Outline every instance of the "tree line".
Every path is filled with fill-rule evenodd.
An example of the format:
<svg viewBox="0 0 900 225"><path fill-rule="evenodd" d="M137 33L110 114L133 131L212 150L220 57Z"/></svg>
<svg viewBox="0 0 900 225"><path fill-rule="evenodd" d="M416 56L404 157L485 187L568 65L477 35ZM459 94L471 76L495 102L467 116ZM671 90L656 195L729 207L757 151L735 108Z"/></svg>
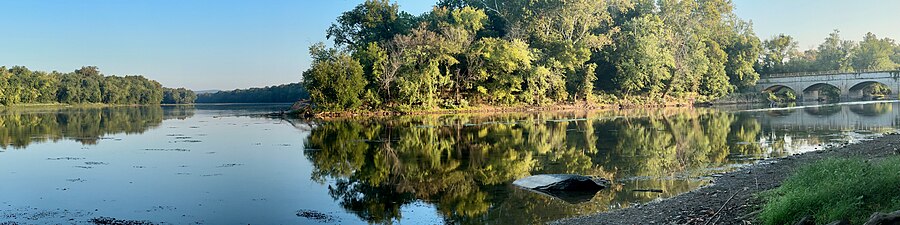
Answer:
<svg viewBox="0 0 900 225"><path fill-rule="evenodd" d="M191 90L183 88L164 88L163 94L163 98L162 103L165 104L193 104L198 97L196 93Z"/></svg>
<svg viewBox="0 0 900 225"><path fill-rule="evenodd" d="M343 13L326 32L334 47L321 43L311 46L312 66L303 73L303 82L315 106L321 110L339 110L464 108L476 105L537 105L579 102L605 103L686 100L711 100L752 87L762 74L813 70L832 70L831 57L843 51L841 62L854 70L885 69L897 68L897 45L891 40L868 35L859 45L845 41L828 39L815 53L796 51L796 42L784 34L762 42L753 31L752 24L737 17L732 2L727 0L479 0L439 0L431 11L415 16L399 10L399 5L385 0L368 0L349 11ZM814 66L802 68L793 64L803 64L801 60L813 61Z"/></svg>
<svg viewBox="0 0 900 225"><path fill-rule="evenodd" d="M866 34L861 41L857 42L842 39L839 30L834 30L823 42L815 48L803 51L799 50L797 42L792 36L781 34L763 42L764 50L761 57L761 62L758 66L758 70L765 74L828 71L848 72L882 70L896 70L900 64L900 44L889 38L879 38L871 32Z"/></svg>
<svg viewBox="0 0 900 225"><path fill-rule="evenodd" d="M286 84L261 88L240 89L229 91L221 91L213 93L203 93L196 96L196 103L288 103L295 102L302 99L309 99L309 94L301 83Z"/></svg>
<svg viewBox="0 0 900 225"><path fill-rule="evenodd" d="M440 0L431 11L419 16L412 16L385 0L369 0L340 16L326 32L336 47L327 49L323 43L312 47L313 64L303 77L314 103L321 109L332 110L363 108L397 108L404 109L461 108L476 104L509 105L533 105L583 101L599 102L619 99L705 99L716 98L752 85L760 75L753 69L761 46L750 25L734 16L732 2L723 0L661 1L553 0L524 1Z"/></svg>
<svg viewBox="0 0 900 225"><path fill-rule="evenodd" d="M0 68L0 105L57 103L74 104L92 103L115 104L159 104L163 101L164 88L156 81L150 80L142 76L131 75L122 77L118 76L106 76L100 73L99 68L92 66L86 66L69 73L33 71L23 66L4 67Z"/></svg>

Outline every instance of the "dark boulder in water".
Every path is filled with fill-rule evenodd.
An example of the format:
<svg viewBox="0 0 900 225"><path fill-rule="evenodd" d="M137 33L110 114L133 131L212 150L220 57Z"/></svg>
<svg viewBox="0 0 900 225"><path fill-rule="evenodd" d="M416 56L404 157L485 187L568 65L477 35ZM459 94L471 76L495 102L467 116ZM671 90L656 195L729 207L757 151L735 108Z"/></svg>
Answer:
<svg viewBox="0 0 900 225"><path fill-rule="evenodd" d="M592 177L572 174L545 174L531 176L519 179L513 182L514 185L543 194L558 198L572 204L575 204L590 201L597 192L610 186L610 181L603 178Z"/></svg>

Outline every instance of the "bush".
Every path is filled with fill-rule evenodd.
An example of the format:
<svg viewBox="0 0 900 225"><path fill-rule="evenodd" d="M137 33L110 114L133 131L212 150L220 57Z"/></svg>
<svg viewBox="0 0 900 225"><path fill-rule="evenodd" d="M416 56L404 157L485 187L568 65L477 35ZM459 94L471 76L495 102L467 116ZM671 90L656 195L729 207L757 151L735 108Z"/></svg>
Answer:
<svg viewBox="0 0 900 225"><path fill-rule="evenodd" d="M326 111L331 110L339 111L355 109L362 104L361 96L366 83L363 77L363 69L361 65L347 53L333 49L326 49L323 43L319 43L310 47L310 52L313 57L313 61L311 67L303 73L304 85L308 91L311 99L315 104L318 110L322 110Z"/></svg>
<svg viewBox="0 0 900 225"><path fill-rule="evenodd" d="M791 224L806 216L813 216L817 223L822 224L843 219L848 219L854 224L862 224L874 212L891 212L900 209L900 157L893 157L883 161L873 162L864 161L860 159L827 159L800 168L785 181L779 188L765 192L761 196L767 201L760 215L760 220L766 224Z"/></svg>

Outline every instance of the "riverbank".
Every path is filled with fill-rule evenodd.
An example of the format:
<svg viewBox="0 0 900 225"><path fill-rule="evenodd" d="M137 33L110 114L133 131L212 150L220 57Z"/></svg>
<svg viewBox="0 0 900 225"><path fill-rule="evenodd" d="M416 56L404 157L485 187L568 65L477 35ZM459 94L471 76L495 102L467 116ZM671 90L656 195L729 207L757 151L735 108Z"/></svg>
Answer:
<svg viewBox="0 0 900 225"><path fill-rule="evenodd" d="M629 208L588 216L565 219L553 222L550 224L759 224L756 218L761 208L762 202L755 196L760 192L777 188L797 167L828 158L847 158L854 157L867 160L879 160L892 155L896 155L900 146L900 135L887 135L874 140L850 145L832 147L825 150L813 152L781 158L764 160L750 166L732 172L714 175L715 178L710 185L672 198L644 204Z"/></svg>
<svg viewBox="0 0 900 225"><path fill-rule="evenodd" d="M617 110L621 109L654 108L689 107L695 106L695 102L680 100L671 100L673 101L645 102L638 103L628 102L617 103L613 104L584 102L560 104L540 105L506 106L482 105L456 109L423 109L391 110L365 110L322 112L310 112L308 106L295 104L290 108L291 114L303 117L308 117L320 119L330 119L363 116L392 116L415 115L454 114L479 113L497 113L530 112L565 111Z"/></svg>

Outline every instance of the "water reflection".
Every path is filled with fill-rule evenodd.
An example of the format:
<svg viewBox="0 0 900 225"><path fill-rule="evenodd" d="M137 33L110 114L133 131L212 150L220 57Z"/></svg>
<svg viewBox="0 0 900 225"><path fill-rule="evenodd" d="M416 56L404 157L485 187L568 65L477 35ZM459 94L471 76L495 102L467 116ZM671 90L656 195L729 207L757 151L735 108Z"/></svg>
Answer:
<svg viewBox="0 0 900 225"><path fill-rule="evenodd" d="M67 139L75 140L86 145L94 145L106 135L122 133L131 134L139 134L160 125L163 119L184 119L193 116L193 108L188 106L172 107L164 112L160 106L147 106L143 107L62 107L40 108L0 108L0 147L6 148L22 149L35 142L57 141Z"/></svg>
<svg viewBox="0 0 900 225"><path fill-rule="evenodd" d="M313 165L312 179L329 187L328 194L346 210L371 223L390 223L404 219L400 209L405 205L424 203L432 204L447 223L531 224L576 215L598 212L677 195L708 183L708 175L767 157L776 157L817 149L823 144L852 142L860 137L853 130L885 131L894 127L897 116L892 110L892 102L878 104L831 106L818 108L747 112L730 112L711 109L678 109L552 113L526 113L495 115L446 115L412 116L384 119L343 119L319 123L312 129L305 154ZM612 188L597 193L590 202L572 204L552 197L518 189L509 185L513 180L534 174L571 173L606 177L616 182ZM638 189L660 189L662 193L634 192ZM872 115L888 118L870 123Z"/></svg>

